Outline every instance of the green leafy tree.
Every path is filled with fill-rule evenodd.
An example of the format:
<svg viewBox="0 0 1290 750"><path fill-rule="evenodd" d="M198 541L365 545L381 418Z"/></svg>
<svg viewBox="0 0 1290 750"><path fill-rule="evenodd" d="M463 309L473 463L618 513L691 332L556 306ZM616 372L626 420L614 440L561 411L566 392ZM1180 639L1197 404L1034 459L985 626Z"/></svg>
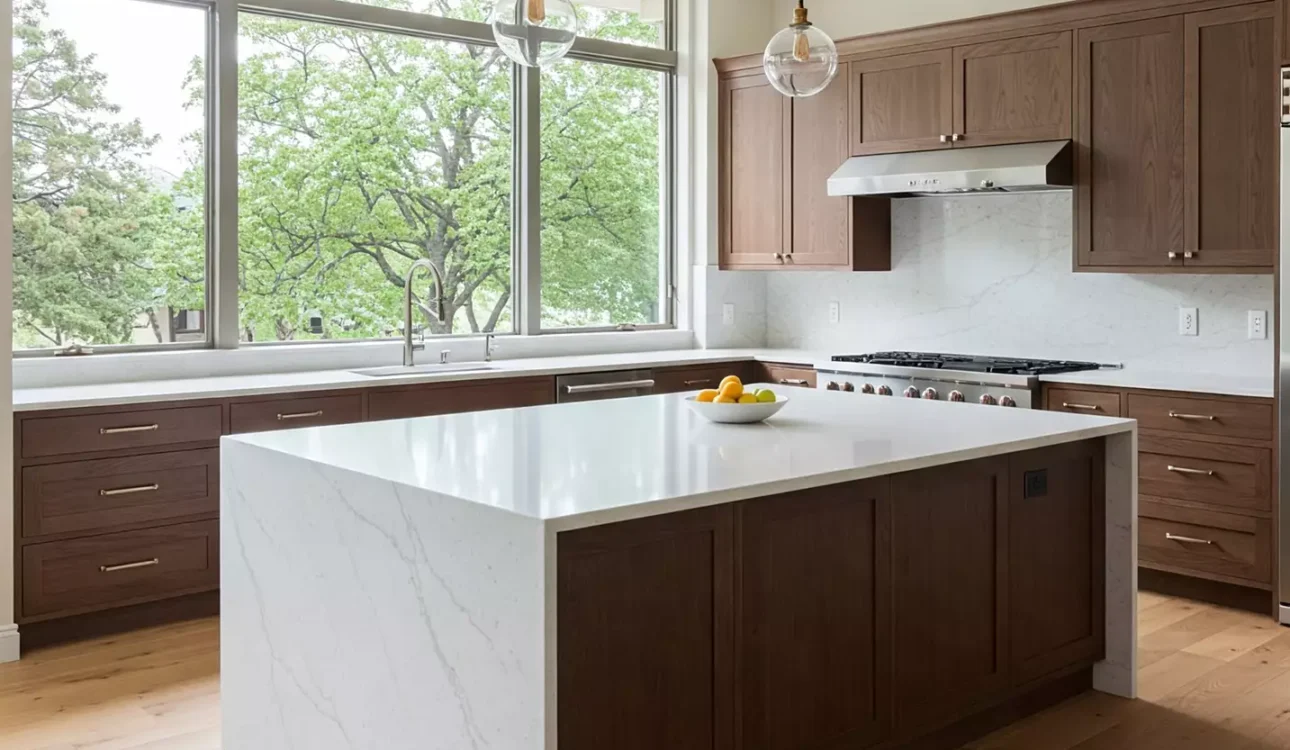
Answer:
<svg viewBox="0 0 1290 750"><path fill-rule="evenodd" d="M45 0L16 0L14 7L14 57L12 106L14 118L14 330L17 346L63 346L70 342L119 343L130 341L137 320L159 302L166 292L158 285L151 261L158 218L174 211L168 197L157 195L138 164L155 140L146 135L138 122L120 122L119 110L104 97L105 77L91 56L82 56L63 32L46 28L47 14Z"/></svg>

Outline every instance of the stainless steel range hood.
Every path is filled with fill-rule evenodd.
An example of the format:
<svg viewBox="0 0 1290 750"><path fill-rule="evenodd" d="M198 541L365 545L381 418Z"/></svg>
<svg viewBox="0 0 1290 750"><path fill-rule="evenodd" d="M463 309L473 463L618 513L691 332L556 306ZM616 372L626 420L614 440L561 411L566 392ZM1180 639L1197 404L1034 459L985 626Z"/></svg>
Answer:
<svg viewBox="0 0 1290 750"><path fill-rule="evenodd" d="M828 195L833 196L908 196L976 193L1027 192L1071 189L1072 184L1073 160L1071 142L1063 140L1024 144L972 147L957 147L931 151L852 157L828 179Z"/></svg>

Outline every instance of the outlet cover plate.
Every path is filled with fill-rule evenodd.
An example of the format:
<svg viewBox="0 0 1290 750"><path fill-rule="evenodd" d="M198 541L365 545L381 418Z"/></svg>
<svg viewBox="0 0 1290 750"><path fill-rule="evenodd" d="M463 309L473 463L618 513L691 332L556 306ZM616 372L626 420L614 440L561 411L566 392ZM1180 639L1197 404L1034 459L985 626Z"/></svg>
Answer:
<svg viewBox="0 0 1290 750"><path fill-rule="evenodd" d="M829 323L836 324L840 322L840 302L833 301L829 303L828 311L829 317Z"/></svg>
<svg viewBox="0 0 1290 750"><path fill-rule="evenodd" d="M724 303L722 307L722 321L724 326L733 326L735 323L735 305L732 303Z"/></svg>
<svg viewBox="0 0 1290 750"><path fill-rule="evenodd" d="M1198 308L1192 307L1180 307L1178 321L1178 334L1184 336L1198 336L1199 332L1198 315Z"/></svg>
<svg viewBox="0 0 1290 750"><path fill-rule="evenodd" d="M1267 311L1261 310L1250 310L1248 313L1248 338L1252 340L1264 340L1268 338L1267 323Z"/></svg>

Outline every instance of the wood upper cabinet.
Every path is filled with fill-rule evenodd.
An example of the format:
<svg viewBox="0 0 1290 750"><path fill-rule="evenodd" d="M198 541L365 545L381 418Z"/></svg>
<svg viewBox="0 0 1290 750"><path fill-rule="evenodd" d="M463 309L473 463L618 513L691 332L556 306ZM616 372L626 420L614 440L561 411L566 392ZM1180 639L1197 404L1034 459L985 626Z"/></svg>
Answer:
<svg viewBox="0 0 1290 750"><path fill-rule="evenodd" d="M850 197L829 197L827 190L827 180L849 157L848 130L849 94L847 84L848 64L841 64L837 78L824 91L812 97L792 100L791 163L792 186L790 193L791 219L791 243L788 249L789 263L802 266L845 266L849 263L851 243Z"/></svg>
<svg viewBox="0 0 1290 750"><path fill-rule="evenodd" d="M1281 65L1290 65L1290 0L1277 0L1278 21L1280 32L1280 37L1279 52Z"/></svg>
<svg viewBox="0 0 1290 750"><path fill-rule="evenodd" d="M1185 25L1182 15L1079 30L1077 43L1076 172L1077 266L1149 269L1178 263L1184 247L1184 91Z"/></svg>
<svg viewBox="0 0 1290 750"><path fill-rule="evenodd" d="M890 678L890 660L884 646L889 642L888 579L889 549L877 529L886 527L888 479L828 486L789 495L763 498L742 503L738 511L739 542L736 555L739 585L736 596L736 660L741 678L736 688L740 746L748 750L785 750L832 747L863 748L882 740L889 730L890 703L883 700Z"/></svg>
<svg viewBox="0 0 1290 750"><path fill-rule="evenodd" d="M953 133L959 135L954 147L1070 139L1072 131L1072 32L1066 31L957 47L953 51Z"/></svg>
<svg viewBox="0 0 1290 750"><path fill-rule="evenodd" d="M1194 253L1184 264L1202 267L1256 267L1271 272L1278 241L1278 158L1279 88L1276 43L1276 9L1270 2L1189 14L1185 21L1186 53L1186 221L1185 250Z"/></svg>
<svg viewBox="0 0 1290 750"><path fill-rule="evenodd" d="M724 267L780 265L791 244L790 228L792 168L791 164L792 100L776 91L759 71L755 74L721 79L719 96L720 170L720 265Z"/></svg>
<svg viewBox="0 0 1290 750"><path fill-rule="evenodd" d="M951 147L948 136L954 132L953 91L953 55L950 49L854 61L850 63L849 78L851 107L850 128L850 153L856 155L940 149Z"/></svg>

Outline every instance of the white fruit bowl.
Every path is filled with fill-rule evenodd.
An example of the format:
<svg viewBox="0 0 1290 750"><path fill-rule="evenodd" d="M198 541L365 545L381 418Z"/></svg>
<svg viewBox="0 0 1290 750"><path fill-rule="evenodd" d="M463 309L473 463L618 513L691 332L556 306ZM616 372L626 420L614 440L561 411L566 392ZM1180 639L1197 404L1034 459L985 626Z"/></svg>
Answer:
<svg viewBox="0 0 1290 750"><path fill-rule="evenodd" d="M690 396L685 399L688 406L698 414L712 422L722 424L748 424L762 422L780 411L789 399L781 396L774 402L769 402L750 404L733 404L709 402L698 402L696 396Z"/></svg>

